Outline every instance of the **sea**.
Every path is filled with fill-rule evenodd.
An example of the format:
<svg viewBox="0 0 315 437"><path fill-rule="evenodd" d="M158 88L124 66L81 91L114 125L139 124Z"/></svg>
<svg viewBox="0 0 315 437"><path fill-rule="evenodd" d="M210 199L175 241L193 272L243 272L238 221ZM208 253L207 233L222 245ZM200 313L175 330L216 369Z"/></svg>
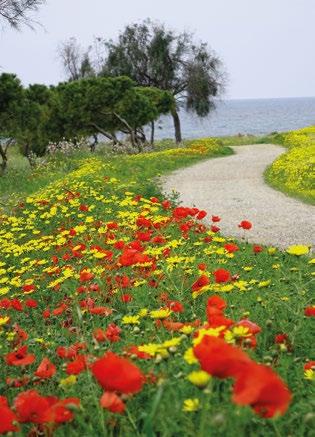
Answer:
<svg viewBox="0 0 315 437"><path fill-rule="evenodd" d="M217 108L208 116L204 118L200 118L193 114L185 111L180 112L181 125L183 138L196 138L214 136L225 136L243 134L258 135L262 135L274 132L282 132L297 129L311 125L315 125L315 97L287 98L257 99L224 100L217 103ZM172 119L168 116L164 116L157 122L156 137L158 139L173 138L174 132Z"/></svg>

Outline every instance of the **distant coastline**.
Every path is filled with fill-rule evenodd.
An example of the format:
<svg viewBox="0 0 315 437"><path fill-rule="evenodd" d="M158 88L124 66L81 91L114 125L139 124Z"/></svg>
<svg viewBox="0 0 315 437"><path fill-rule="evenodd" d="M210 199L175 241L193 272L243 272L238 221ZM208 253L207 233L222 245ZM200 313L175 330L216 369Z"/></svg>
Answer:
<svg viewBox="0 0 315 437"><path fill-rule="evenodd" d="M204 119L200 119L195 116L184 111L181 112L181 117L182 129L184 138L193 138L215 136L224 136L241 134L262 135L275 131L280 132L297 129L310 125L315 124L315 97L290 97L286 98L234 99L223 100L217 104L217 109ZM158 124L161 128L156 131L157 138L173 138L173 127L171 117L163 117Z"/></svg>

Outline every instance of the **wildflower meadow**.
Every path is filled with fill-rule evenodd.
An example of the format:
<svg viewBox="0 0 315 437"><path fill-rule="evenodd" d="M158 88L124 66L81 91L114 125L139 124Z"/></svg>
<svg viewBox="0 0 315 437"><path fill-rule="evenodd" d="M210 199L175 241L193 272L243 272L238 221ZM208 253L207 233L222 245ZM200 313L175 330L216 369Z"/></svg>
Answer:
<svg viewBox="0 0 315 437"><path fill-rule="evenodd" d="M220 234L220 224L226 220L214 211L210 215L192 205L179 205L175 198L165 198L159 187L158 175L199 160L229 154L231 150L215 139L189 141L185 147L161 150L129 156L106 156L75 153L46 162L46 173L58 175L55 180L45 180L45 172L24 175L28 191L21 200L13 192L0 207L0 434L12 433L17 436L219 436L315 436L315 360L314 335L315 324L314 261L308 246L291 246L285 251L248 243L247 238L255 224L245 218L234 226L242 228L243 238L238 241Z"/></svg>

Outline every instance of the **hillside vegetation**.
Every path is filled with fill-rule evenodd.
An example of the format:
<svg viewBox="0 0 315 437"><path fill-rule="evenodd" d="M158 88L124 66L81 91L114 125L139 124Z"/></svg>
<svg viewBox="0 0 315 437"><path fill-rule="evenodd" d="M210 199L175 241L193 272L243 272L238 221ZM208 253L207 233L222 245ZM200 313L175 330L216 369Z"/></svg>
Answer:
<svg viewBox="0 0 315 437"><path fill-rule="evenodd" d="M281 436L285 435L314 436L315 355L312 348L315 314L315 302L312 293L314 260L308 256L309 247L293 246L283 253L275 248L248 244L245 239L252 226L246 219L234 225L244 229L244 239L238 242L220 235L220 217L210 216L196 208L175 205L175 199L163 199L156 179L158 175L198 160L231 153L230 149L215 139L189 141L188 146L128 156L107 156L76 153L51 159L38 170L25 175L23 182L24 198L12 191L5 197L0 214L0 329L1 345L0 392L8 398L0 397L0 432L16 431L17 435L74 436L233 436L238 435ZM3 179L8 189L12 174L9 170Z"/></svg>

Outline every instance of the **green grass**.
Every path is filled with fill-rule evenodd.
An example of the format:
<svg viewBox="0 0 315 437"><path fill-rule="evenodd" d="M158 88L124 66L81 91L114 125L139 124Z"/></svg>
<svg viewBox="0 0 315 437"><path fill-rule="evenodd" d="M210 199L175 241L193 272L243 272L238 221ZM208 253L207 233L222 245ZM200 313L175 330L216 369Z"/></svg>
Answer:
<svg viewBox="0 0 315 437"><path fill-rule="evenodd" d="M28 195L37 191L44 187L48 184L61 178L78 167L80 160L94 156L88 150L76 151L66 156L59 154L49 158L43 158L43 164L34 169L31 168L26 158L20 155L17 148L11 147L9 155L9 161L8 168L4 176L0 177L0 203L3 205L12 204L24 196ZM126 167L125 162L131 159L133 163L131 170L131 174L135 176L140 183L143 179L147 180L162 173L170 172L178 168L189 165L201 160L219 156L225 156L233 153L231 149L227 146L221 145L221 141L215 141L220 147L211 148L202 154L198 153L192 153L180 156L176 155L176 159L171 155L165 155L162 161L155 159L150 159L150 166L142 160L135 158L138 155L113 155L107 147L100 145L97 150L95 156L99 157L105 161L113 163L117 169L117 174L124 176L130 172L130 166ZM147 154L148 158L155 153L165 151L184 150L189 147L192 141L187 141L180 145L176 145L173 140L164 140L157 143L153 151ZM150 183L150 191L155 191L155 182Z"/></svg>
<svg viewBox="0 0 315 437"><path fill-rule="evenodd" d="M155 177L200 160L232 153L229 148L206 139L187 143L187 149L169 149L133 156L107 157L100 152L94 156L83 153L52 161L35 173L24 171L24 179L12 178L10 173L5 177L7 190L13 199L34 193L27 203L1 218L0 247L0 279L0 298L37 299L37 309L20 311L0 309L0 316L10 315L10 320L2 328L0 358L14 349L13 325L18 324L29 336L24 342L37 360L24 368L5 365L3 359L0 371L0 393L7 396L11 405L18 392L34 388L44 395L54 395L62 398L75 396L80 398L82 407L74 412L74 420L57 428L55 436L171 437L192 436L207 437L262 436L314 436L314 409L315 381L304 380L303 365L308 360L315 359L313 344L314 318L304 316L304 307L314 305L312 267L307 256L298 257L265 248L262 253L254 254L252 245L244 240L237 242L240 250L230 257L224 249L224 244L233 240L211 234L207 229L195 224L188 218L178 222L171 219L173 211L149 200L152 195L162 199ZM172 301L179 301L184 307L184 313L172 313L172 321L185 322L206 321L205 308L208 297L217 293L227 301L226 316L236 321L248 317L263 329L257 336L257 348L246 351L255 361L272 366L288 385L294 396L292 404L285 416L269 420L260 418L248 407L236 406L231 400L231 381L214 378L205 390L199 389L187 380L187 375L198 368L197 364L189 365L183 358L185 351L192 346L193 335L167 331L148 316L140 318L139 325L123 324L123 316L137 314L142 309L155 310L165 305L162 299L166 292ZM99 358L109 349L122 356L129 346L163 342L180 337L182 343L148 360L130 358L148 377L149 381L137 395L126 397L127 412L123 415L112 414L100 408L99 403L102 389L87 369L79 374L75 385L63 386L59 382L67 377L66 362L55 355L57 346L69 346L77 342L85 342L87 349L81 352ZM114 247L114 241L132 242L140 238L136 222L138 217L144 215L153 222L151 241L142 243L149 255L156 257L156 268L116 265L122 251ZM120 341L100 343L93 341L94 328L105 328L112 322L122 329ZM56 366L58 372L51 378L38 383L32 376L43 357L48 357ZM193 300L191 286L201 274L198 266L201 262L206 264L206 273L211 279L210 289ZM214 284L212 272L223 267L235 276L229 292L223 286ZM84 309L83 302L92 298L97 306L104 306L115 309L109 316L94 315ZM21 378L24 374L32 378L26 386L19 388L7 385L4 378ZM189 398L199 398L201 408L195 412L183 412L183 401ZM78 280L82 268L90 268L95 277L85 284ZM60 308L61 303L67 305L63 313L44 319L43 310ZM95 246L113 253L113 260L95 257ZM275 334L288 334L287 347L280 347L274 343ZM26 296L21 288L28 281L33 281L36 291ZM81 294L77 290L79 286L97 284L100 291L85 290ZM132 282L126 289L119 285L118 276L126 276ZM24 424L19 435L27 435L33 425ZM119 228L106 232L106 223L116 222ZM134 298L128 305L121 298L126 292ZM153 237L164 238L162 245L153 243ZM80 211L79 205L89 206L89 212ZM76 229L76 234L68 234L71 229ZM132 200L139 195L144 197L139 200Z"/></svg>

